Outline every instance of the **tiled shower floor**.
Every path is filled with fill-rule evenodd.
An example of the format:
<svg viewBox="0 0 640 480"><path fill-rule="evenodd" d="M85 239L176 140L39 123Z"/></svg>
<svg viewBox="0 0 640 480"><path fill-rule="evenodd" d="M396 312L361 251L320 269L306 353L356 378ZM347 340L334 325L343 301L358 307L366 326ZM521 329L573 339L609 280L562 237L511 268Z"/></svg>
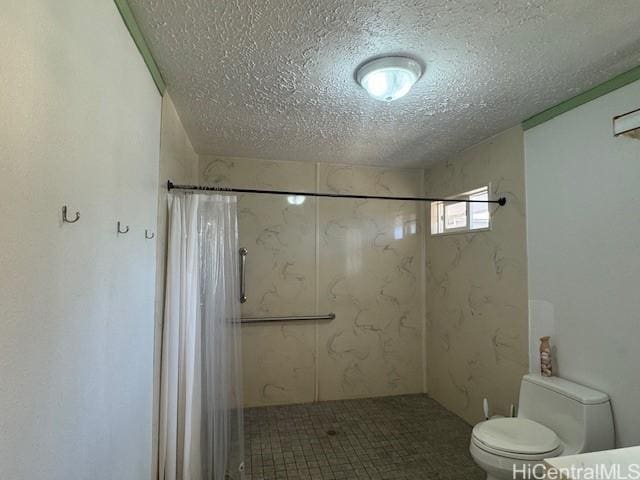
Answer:
<svg viewBox="0 0 640 480"><path fill-rule="evenodd" d="M248 480L291 479L335 480L340 479L484 479L483 473L473 462L468 452L471 429L464 421L449 412L426 395L408 395L404 396L325 402L313 404L253 408L245 409L246 472Z"/></svg>

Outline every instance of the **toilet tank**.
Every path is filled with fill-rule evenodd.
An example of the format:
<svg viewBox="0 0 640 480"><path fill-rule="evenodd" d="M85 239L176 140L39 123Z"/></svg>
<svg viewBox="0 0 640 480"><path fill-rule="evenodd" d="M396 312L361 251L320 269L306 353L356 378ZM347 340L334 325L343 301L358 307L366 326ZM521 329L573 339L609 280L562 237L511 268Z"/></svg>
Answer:
<svg viewBox="0 0 640 480"><path fill-rule="evenodd" d="M607 394L569 381L558 377L543 377L534 373L523 376L520 392L518 417L527 418L542 424L553 430L565 445L562 455L566 455L610 449L615 447L613 420L610 402Z"/></svg>

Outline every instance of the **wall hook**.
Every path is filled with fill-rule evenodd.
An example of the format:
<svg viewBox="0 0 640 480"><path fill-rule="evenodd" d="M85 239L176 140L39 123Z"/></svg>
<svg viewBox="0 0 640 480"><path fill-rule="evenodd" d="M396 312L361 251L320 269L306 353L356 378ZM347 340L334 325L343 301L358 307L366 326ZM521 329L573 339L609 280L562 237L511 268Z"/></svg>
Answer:
<svg viewBox="0 0 640 480"><path fill-rule="evenodd" d="M62 208L62 217L63 223L73 223L77 222L80 218L80 213L78 212L75 213L75 219L71 220L67 217L67 212L68 210L66 205L65 204Z"/></svg>
<svg viewBox="0 0 640 480"><path fill-rule="evenodd" d="M121 228L121 223L119 220L117 223L117 233L120 234L125 234L129 232L129 226L127 225L123 231Z"/></svg>
<svg viewBox="0 0 640 480"><path fill-rule="evenodd" d="M148 239L153 239L155 236L154 232L153 234L152 232L150 236L148 233L148 231L149 230L145 229L145 238Z"/></svg>

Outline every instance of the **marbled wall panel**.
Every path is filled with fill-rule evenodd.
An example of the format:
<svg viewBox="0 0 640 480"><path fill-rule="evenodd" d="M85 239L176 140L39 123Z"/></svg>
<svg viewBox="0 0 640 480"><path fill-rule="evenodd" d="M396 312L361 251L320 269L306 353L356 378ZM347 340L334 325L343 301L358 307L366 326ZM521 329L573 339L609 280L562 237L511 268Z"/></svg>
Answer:
<svg viewBox="0 0 640 480"><path fill-rule="evenodd" d="M285 404L363 396L374 396L424 391L424 330L423 233L424 206L412 203L307 198L301 206L290 205L285 197L258 195L241 195L239 216L241 244L249 249L247 268L248 301L243 307L243 315L297 314L336 312L336 321L306 322L243 326L245 401L247 405ZM422 187L422 171L334 165L229 158L201 157L201 183L256 188L316 191L316 177L319 191L360 193L379 195L419 195Z"/></svg>
<svg viewBox="0 0 640 480"><path fill-rule="evenodd" d="M467 234L456 234L434 237L426 233L427 343L429 393L442 404L471 423L482 419L482 399L488 396L493 412L506 414L511 403L517 403L520 379L527 370L527 297L523 135L520 128L516 127L465 151L458 156L425 172L425 192L430 195L450 196L477 188L490 183L493 197L506 196L509 201L504 208L493 207L491 230Z"/></svg>
<svg viewBox="0 0 640 480"><path fill-rule="evenodd" d="M318 400L374 396L419 392L423 391L423 291L421 277L422 260L423 206L412 202L368 200L321 199L319 206L319 311L334 311L337 316L333 322L318 322ZM420 195L422 171L319 164L319 191L330 192L382 195Z"/></svg>
<svg viewBox="0 0 640 480"><path fill-rule="evenodd" d="M312 313L315 305L315 244L316 240L315 219L316 212L315 199L307 198L302 205L290 205L286 197L249 194L239 195L239 243L248 249L247 266L247 301L242 307L242 315L249 316L306 314ZM310 402L315 399L315 330L313 324L299 322L244 325L242 329L245 406ZM303 163L208 157L201 157L201 182L205 184L271 189L292 189L310 191L315 190L315 166Z"/></svg>

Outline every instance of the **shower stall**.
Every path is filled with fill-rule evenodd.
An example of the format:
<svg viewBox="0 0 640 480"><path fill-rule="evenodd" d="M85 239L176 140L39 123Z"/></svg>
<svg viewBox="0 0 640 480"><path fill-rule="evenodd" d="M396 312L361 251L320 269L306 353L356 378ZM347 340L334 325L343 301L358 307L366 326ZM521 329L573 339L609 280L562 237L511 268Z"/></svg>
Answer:
<svg viewBox="0 0 640 480"><path fill-rule="evenodd" d="M291 404L422 392L424 388L424 326L423 231L424 203L411 201L385 201L355 198L332 198L241 193L238 197L239 245L247 250L245 267L246 302L242 304L242 317L293 317L289 320L242 325L244 403L246 407ZM303 163L203 158L200 184L257 189L341 194L420 197L423 193L421 171L324 165ZM327 315L335 313L335 319L299 320L298 316Z"/></svg>
<svg viewBox="0 0 640 480"><path fill-rule="evenodd" d="M297 442L333 451L339 445L338 459L347 451L341 443L324 445L320 439L340 435L340 416L345 420L344 434L353 437L379 435L378 426L364 434L353 431L355 417L379 417L379 425L389 423L389 435L413 434L419 444L423 432L409 425L423 412L442 408L420 393L426 392L425 233L427 200L443 200L424 198L423 170L201 157L201 184L212 188L171 184L171 223L168 271L172 271L172 243L184 243L184 232L173 232L174 217L180 226L189 225L189 217L198 217L194 240L203 266L200 281L206 290L218 282L225 287L216 293L200 291L200 310L222 301L228 309L217 313L216 318L233 320L224 327L230 335L226 341L208 339L203 327L203 341L214 343L214 366L201 365L219 375L219 368L234 367L236 362L225 364L220 356L242 352L242 366L222 389L225 394L233 391L229 403L213 403L212 432L218 423L229 421L222 411L230 408L237 414L231 436L221 437L226 449L215 454L247 460L249 478L269 478L270 461L286 460L280 448L301 432L289 419L298 415L309 431ZM241 449L230 451L228 439L242 440L240 404L249 414L247 453L243 458ZM201 478L246 478L242 461L225 462L224 477L205 476ZM467 432L461 420L449 414L450 432ZM175 215L182 202L197 213ZM175 254L189 272L189 255ZM351 399L367 399L354 406L338 402ZM311 472L308 458L297 475ZM290 406L279 410L255 410L266 406ZM327 401L319 412L307 406ZM405 441L403 455L415 448ZM504 205L504 199L490 199L489 203ZM287 425L294 429L281 437ZM232 219L237 209L237 227ZM216 335L215 324L208 335ZM166 308L171 313L170 296ZM218 269L214 261L224 262ZM218 383L210 375L211 385Z"/></svg>

